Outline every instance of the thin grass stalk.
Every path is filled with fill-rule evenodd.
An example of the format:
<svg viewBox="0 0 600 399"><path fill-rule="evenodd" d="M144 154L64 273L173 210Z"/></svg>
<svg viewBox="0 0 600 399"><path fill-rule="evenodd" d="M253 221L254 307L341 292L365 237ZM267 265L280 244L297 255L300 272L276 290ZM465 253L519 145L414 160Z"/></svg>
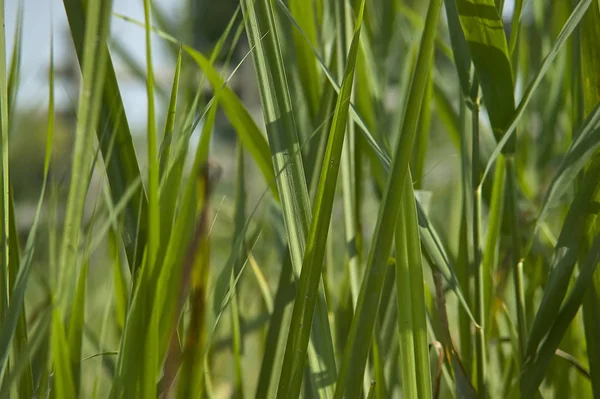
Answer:
<svg viewBox="0 0 600 399"><path fill-rule="evenodd" d="M3 320L6 316L9 304L9 283L10 277L8 274L10 258L9 242L10 238L9 231L10 195L9 188L9 147L8 138L9 134L8 130L9 126L8 111L8 97L6 77L6 54L5 31L5 9L4 0L0 0L0 107L0 169L1 188L2 192L0 197L1 211L0 251L1 261L1 277L0 282L1 286L0 293L1 308L0 319Z"/></svg>
<svg viewBox="0 0 600 399"><path fill-rule="evenodd" d="M235 277L239 274L243 265L245 246L243 242L232 271L230 279L230 289L234 292L231 304L232 341L235 373L234 397L241 399L244 397L242 363L242 353L243 337L241 334L240 325L241 319L239 311L239 289L234 286ZM237 170L236 187L236 193L235 226L234 237L237 237L244 233L244 227L246 218L245 213L245 199L246 195L245 188L245 179L244 150L242 144L238 141L236 151Z"/></svg>
<svg viewBox="0 0 600 399"><path fill-rule="evenodd" d="M515 165L515 160L513 155L506 156L506 182L508 201L507 205L508 216L510 224L511 246L511 260L513 276L513 282L515 293L515 301L517 317L517 326L519 350L518 358L519 360L518 364L522 365L524 360L527 334L526 328L525 309L525 301L523 281L523 260L521 257L521 241L520 236L518 207L517 188Z"/></svg>
<svg viewBox="0 0 600 399"><path fill-rule="evenodd" d="M461 221L459 235L459 244L457 260L457 278L468 299L471 285L470 273L472 252L470 243L472 238L469 234L471 223L469 211L471 208L471 178L469 174L470 164L470 154L467 130L469 125L467 116L468 114L466 101L460 101L460 121L463 132L460 136L461 172L461 199L462 197ZM459 316L460 353L467 375L471 375L474 369L473 342L471 330L471 321L469 317L461 312Z"/></svg>
<svg viewBox="0 0 600 399"><path fill-rule="evenodd" d="M471 168L472 174L471 178L472 188L472 224L473 256L473 269L475 272L474 296L476 322L480 325L476 328L475 339L475 349L477 376L477 390L480 398L485 399L486 395L485 377L486 375L486 353L484 327L485 315L484 274L482 262L482 248L480 240L481 236L481 193L482 187L480 182L481 174L479 165L480 155L479 109L480 104L477 98L472 104L471 112L472 120L472 151Z"/></svg>

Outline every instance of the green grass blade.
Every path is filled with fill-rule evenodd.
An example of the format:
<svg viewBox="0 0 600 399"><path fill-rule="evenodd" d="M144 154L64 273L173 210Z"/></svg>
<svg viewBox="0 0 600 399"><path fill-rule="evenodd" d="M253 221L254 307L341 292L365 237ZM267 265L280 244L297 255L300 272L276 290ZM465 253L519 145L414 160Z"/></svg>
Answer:
<svg viewBox="0 0 600 399"><path fill-rule="evenodd" d="M110 12L112 1L106 1L90 3L87 13L86 20L87 29L83 46L84 53L82 90L78 106L78 117L73 154L71 183L70 183L65 220L65 229L63 235L59 261L58 297L60 301L70 302L75 281L75 262L80 240L80 225L82 221L86 194L88 186L88 180L85 175L91 164L92 157L91 146L93 132L99 121L102 90L104 83L106 59L108 55L104 44L109 31Z"/></svg>
<svg viewBox="0 0 600 399"><path fill-rule="evenodd" d="M81 379L81 369L83 331L85 312L85 301L87 278L88 276L89 262L85 262L79 273L75 294L71 309L67 337L69 350L71 373L73 380L75 392L80 393Z"/></svg>
<svg viewBox="0 0 600 399"><path fill-rule="evenodd" d="M234 293L231 302L231 313L232 335L235 375L235 380L234 397L243 398L243 391L242 351L243 339L240 329L241 317L240 315L238 291L234 285L235 277L239 275L243 266L243 255L245 251L245 240L243 240L241 251L236 248L232 248L232 252L237 252L238 254L235 264L230 275L230 290ZM238 142L236 150L237 171L235 199L235 216L234 237L236 238L243 234L246 217L245 213L246 193L246 179L244 171L244 151L242 145Z"/></svg>
<svg viewBox="0 0 600 399"><path fill-rule="evenodd" d="M257 164L263 175L266 182L274 182L274 177L273 167L271 164L269 146L256 124L237 96L230 88L226 86L226 82L218 73L211 64L210 61L199 52L185 45L184 50L190 55L206 75L208 80L216 91L219 90L219 102L223 108L232 124L236 130L240 139ZM277 193L275 185L273 183L272 188L274 195Z"/></svg>
<svg viewBox="0 0 600 399"><path fill-rule="evenodd" d="M399 346L400 360L402 365L401 370L401 381L403 397L407 398L419 398L417 382L417 368L415 354L415 339L412 312L413 307L412 303L409 255L408 242L407 238L410 234L407 230L407 214L402 209L396 228L395 237L396 263L396 277L397 297L398 315L397 319L399 332ZM402 204L403 209L408 205ZM408 198L405 194L403 199Z"/></svg>
<svg viewBox="0 0 600 399"><path fill-rule="evenodd" d="M0 282L2 286L0 290L0 298L1 304L0 313L0 317L6 317L9 304L9 283L10 277L8 272L10 261L10 249L9 242L10 238L9 215L10 211L9 150L8 140L9 136L9 119L8 99L6 75L6 53L4 16L4 0L0 0L0 21L1 25L0 34L0 141L1 145L0 152L0 174L1 190L0 203L1 207L0 236L0 252L1 262L0 264L2 272Z"/></svg>
<svg viewBox="0 0 600 399"><path fill-rule="evenodd" d="M320 93L320 78L316 63L310 47L304 40L298 31L294 31L293 36L296 53L296 57L298 64L298 70L300 77L301 85L308 108L310 117L313 122L313 127L318 114ZM316 19L312 5L306 5L305 1L301 0L293 0L289 2L290 10L294 18L302 28L311 42L312 46L317 46L317 42Z"/></svg>
<svg viewBox="0 0 600 399"><path fill-rule="evenodd" d="M553 357L567 329L579 310L584 299L584 296L593 281L592 277L600 261L600 235L597 235L594 240L590 248L590 251L581 266L581 271L569 296L561 307L560 311L555 318L551 328L536 355L530 362L525 364L524 372L521 377L522 391L522 397L531 397L538 388L542 381L546 370L550 361Z"/></svg>
<svg viewBox="0 0 600 399"><path fill-rule="evenodd" d="M600 103L590 113L576 134L576 139L574 140L564 156L546 192L536 223L536 231L548 215L550 211L556 207L559 201L575 178L590 160L600 146Z"/></svg>
<svg viewBox="0 0 600 399"><path fill-rule="evenodd" d="M408 269L408 277L405 271L402 277L409 279L410 302L402 303L398 297L398 315L408 312L412 320L411 324L413 331L414 343L412 349L415 361L415 373L410 377L415 380L418 391L417 398L432 398L432 384L430 372L429 349L427 334L425 295L423 271L420 244L418 233L419 229L413 189L409 183L412 179L409 171L403 190L396 232L397 258L397 270L402 260L407 263L400 266ZM401 346L401 352L406 353L410 348ZM397 292L402 290L397 286ZM401 278L397 275L397 282ZM398 232L402 234L397 238Z"/></svg>
<svg viewBox="0 0 600 399"><path fill-rule="evenodd" d="M582 77L585 77L585 85L583 89L583 112L586 116L600 100L600 78L596 72L600 66L600 7L590 7L584 17L581 27L581 37ZM593 282L585 296L583 304L583 314L587 353L591 378L592 391L595 397L600 397L600 345L596 338L600 333L600 310L597 305L600 301L600 273L595 272L592 278ZM597 223L591 221L586 224L587 235L584 246L580 252L579 259L581 264L589 251L595 224L595 231L598 232ZM598 201L598 194L595 200Z"/></svg>
<svg viewBox="0 0 600 399"><path fill-rule="evenodd" d="M178 53L176 64L167 114L159 156L159 168L160 174L159 179L161 179L164 175L166 167L169 162L171 145L173 138L173 132L175 124L175 119L180 76L182 59L182 50L181 47Z"/></svg>
<svg viewBox="0 0 600 399"><path fill-rule="evenodd" d="M592 0L581 0L573 11L565 24L549 52L545 57L538 72L528 85L520 101L518 106L512 115L510 123L505 129L505 131L488 160L482 179L484 180L496 159L507 143L512 137L520 120L524 114L525 109L531 100L536 89L542 81L548 70L560 51L579 24Z"/></svg>
<svg viewBox="0 0 600 399"><path fill-rule="evenodd" d="M421 227L421 237L423 241L423 247L429 256L435 259L434 266L439 267L444 277L449 283L451 287L459 298L461 305L471 320L475 322L464 296L457 281L448 257L437 233L433 225L423 211L421 205L417 198L417 204L419 219L419 224ZM358 112L354 104L350 103L350 114L353 120L362 131L367 144L373 149L374 154L379 160L386 171L389 171L392 161L390 156L384 149ZM321 67L334 90L339 94L340 87L333 76L329 68L325 65L314 47L313 51ZM288 19L299 30L301 30L297 23L291 16L287 7L283 4L281 0L277 0L277 3L284 14Z"/></svg>
<svg viewBox="0 0 600 399"><path fill-rule="evenodd" d="M114 203L118 203L130 185L139 180L141 176L134 147L113 65L108 55L104 72L102 90L102 101L100 115L96 128L96 134L101 146ZM130 270L136 271L141 264L143 253L142 248L146 245L147 201L142 186L127 206L125 216L125 227L122 238L128 258ZM85 9L82 2L75 0L63 0L80 67L83 71L84 55L84 31L86 27ZM109 157L111 150L111 143L114 138L115 144L115 152ZM102 41L102 46L106 48L106 41Z"/></svg>
<svg viewBox="0 0 600 399"><path fill-rule="evenodd" d="M550 271L542 299L531 326L527 341L526 360L534 358L540 344L549 330L559 311L567 290L569 281L579 254L585 231L586 220L589 216L586 213L595 199L600 189L600 160L596 157L588 169L582 182L580 190L574 199L570 206L561 230L550 266Z"/></svg>
<svg viewBox="0 0 600 399"><path fill-rule="evenodd" d="M342 150L348 117L349 102L353 85L365 0L363 0L358 11L354 34L349 52L341 91L338 97L321 172L314 205L314 213L308 237L307 246L297 291L281 376L279 382L278 397L282 398L299 396L310 333L310 328L302 328L303 325L310 325L314 315L325 252L339 169Z"/></svg>
<svg viewBox="0 0 600 399"><path fill-rule="evenodd" d="M456 2L460 22L467 42L469 46L478 79L481 85L484 102L487 110L492 128L497 140L501 139L514 113L515 108L514 91L514 82L509 54L502 20L493 0L460 0ZM507 152L514 152L514 140L503 150Z"/></svg>
<svg viewBox="0 0 600 399"><path fill-rule="evenodd" d="M60 309L54 309L52 320L52 332L51 339L52 355L54 366L53 388L56 393L56 397L65 398L67 397L72 398L76 398L76 389L72 372L70 360L69 348L61 314Z"/></svg>
<svg viewBox="0 0 600 399"><path fill-rule="evenodd" d="M465 98L470 99L473 92L473 87L475 83L473 74L471 70L472 61L469 46L461 27L456 0L446 0L444 1L448 24L449 32L455 67L459 78L460 87Z"/></svg>
<svg viewBox="0 0 600 399"><path fill-rule="evenodd" d="M421 104L428 77L426 66L430 64L435 42L436 28L441 8L441 1L432 0L429 5L426 22L412 79L399 138L379 212L373 240L362 284L359 298L339 374L335 397L357 397L359 394L375 321L388 258L403 188L408 175L408 166L416 131Z"/></svg>
<svg viewBox="0 0 600 399"><path fill-rule="evenodd" d="M14 114L19 83L20 71L22 55L23 20L24 2L21 0L18 5L14 35L9 74L8 76L7 91L8 106L7 107L9 117L9 121L11 121Z"/></svg>
<svg viewBox="0 0 600 399"><path fill-rule="evenodd" d="M306 244L311 214L311 209L298 137L282 57L280 45L271 4L269 0L260 0L256 2L246 0L241 4L250 44L254 48L253 59L259 85L259 90L274 169L281 172L276 180L281 202L292 262L296 276L300 275ZM332 394L332 386L336 373L335 357L324 291L320 285L308 354L309 363L313 378L318 375L324 376L325 381L319 383L319 393L328 396ZM316 389L316 383L312 383L311 388Z"/></svg>
<svg viewBox="0 0 600 399"><path fill-rule="evenodd" d="M291 319L292 309L292 303L295 293L294 277L289 252L287 248L283 254L284 258L282 264L278 285L274 300L274 309L271 315L269 326L265 339L267 343L262 359L257 386L255 394L255 399L262 399L275 397L277 388L276 380L279 376L281 369L278 365L282 364L285 351L286 338Z"/></svg>

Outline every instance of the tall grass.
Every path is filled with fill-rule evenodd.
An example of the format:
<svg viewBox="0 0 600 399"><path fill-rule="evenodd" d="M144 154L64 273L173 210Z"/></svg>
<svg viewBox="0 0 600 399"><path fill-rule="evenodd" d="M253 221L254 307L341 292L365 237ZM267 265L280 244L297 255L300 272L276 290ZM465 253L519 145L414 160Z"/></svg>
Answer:
<svg viewBox="0 0 600 399"><path fill-rule="evenodd" d="M63 1L81 77L73 121L67 180L54 173L64 149L65 122L56 109L53 36L48 77L48 103L37 126L45 140L40 185L32 222L24 226L26 195L13 188L23 172L18 157L36 157L33 153L14 152L19 139L27 136L28 108L18 95L27 8L19 8L12 50L7 49L4 28L0 31L0 176L1 183L0 397L88 397L425 398L600 397L600 271L600 230L597 217L600 195L600 9L595 1L516 2L510 14L502 0L431 0L422 3L387 0L239 0L210 46L200 45L198 17L226 10L226 2L208 2L204 9L188 2L176 21L149 0L140 0L144 18L113 14L113 1ZM133 69L135 82L146 87L147 122L140 133L131 127L116 60ZM109 28L117 18L144 32L145 64L131 57ZM150 40L156 36L168 47L173 76L165 83L155 74L156 54Z"/></svg>

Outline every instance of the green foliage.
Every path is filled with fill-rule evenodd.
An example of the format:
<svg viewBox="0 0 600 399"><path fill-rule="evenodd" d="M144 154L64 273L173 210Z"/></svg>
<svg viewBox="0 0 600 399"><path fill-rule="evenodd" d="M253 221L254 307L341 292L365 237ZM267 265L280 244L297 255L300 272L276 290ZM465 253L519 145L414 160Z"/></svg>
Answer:
<svg viewBox="0 0 600 399"><path fill-rule="evenodd" d="M72 122L55 105L54 40L51 36L47 107L33 118L19 96L28 3L19 2L12 49L6 49L6 31L0 30L0 397L88 397L425 398L600 397L600 270L600 231L598 220L600 197L600 9L594 0L540 3L517 0L508 18L501 0L435 0L402 4L394 0L253 0L190 3L188 12L173 21L151 0L143 0L144 20L113 14L113 1L63 0L81 79ZM123 61L146 88L147 119L140 130L129 126L116 59ZM108 32L114 16L145 33L145 65L137 60ZM150 44L154 34L166 42L173 71L165 82L155 73L156 56ZM37 205L27 212L29 199Z"/></svg>

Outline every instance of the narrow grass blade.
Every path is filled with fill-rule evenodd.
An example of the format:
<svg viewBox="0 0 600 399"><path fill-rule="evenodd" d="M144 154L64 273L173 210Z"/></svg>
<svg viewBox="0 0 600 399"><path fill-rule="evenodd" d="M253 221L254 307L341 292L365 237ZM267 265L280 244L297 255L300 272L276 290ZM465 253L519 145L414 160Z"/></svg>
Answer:
<svg viewBox="0 0 600 399"><path fill-rule="evenodd" d="M430 64L435 42L436 28L441 8L441 1L431 0L429 6L424 30L405 108L401 131L379 212L373 240L362 284L359 298L339 374L335 397L358 397L368 354L386 269L402 192L408 177L409 161L417 128L419 112L428 77L426 66Z"/></svg>
<svg viewBox="0 0 600 399"><path fill-rule="evenodd" d="M178 94L182 60L182 51L181 47L178 53L176 64L167 114L159 156L159 167L160 173L159 180L164 176L165 170L170 158L171 145L173 138L173 132L175 124L175 119L177 103L177 98Z"/></svg>
<svg viewBox="0 0 600 399"><path fill-rule="evenodd" d="M341 91L338 97L321 172L314 205L314 213L308 237L307 245L295 300L290 329L287 342L281 377L279 383L278 398L297 397L300 392L302 377L311 330L301 326L310 326L314 316L319 284L321 276L336 186L340 165L340 161L348 117L349 101L352 92L365 1L360 2L354 33L350 48Z"/></svg>
<svg viewBox="0 0 600 399"><path fill-rule="evenodd" d="M22 54L23 22L24 1L20 0L18 5L15 28L13 39L13 45L11 57L10 68L8 76L7 91L7 99L8 103L7 107L9 119L9 123L13 119L16 102L16 99L19 86L19 82Z"/></svg>
<svg viewBox="0 0 600 399"><path fill-rule="evenodd" d="M80 394L81 378L81 368L83 333L85 310L85 300L87 279L89 266L89 262L85 262L79 273L75 294L71 309L67 337L69 350L71 373L73 380L75 392Z"/></svg>
<svg viewBox="0 0 600 399"><path fill-rule="evenodd" d="M76 398L76 389L72 372L70 360L69 348L61 314L60 309L54 309L52 319L52 328L51 343L54 368L53 388L57 397L65 398L67 397Z"/></svg>

